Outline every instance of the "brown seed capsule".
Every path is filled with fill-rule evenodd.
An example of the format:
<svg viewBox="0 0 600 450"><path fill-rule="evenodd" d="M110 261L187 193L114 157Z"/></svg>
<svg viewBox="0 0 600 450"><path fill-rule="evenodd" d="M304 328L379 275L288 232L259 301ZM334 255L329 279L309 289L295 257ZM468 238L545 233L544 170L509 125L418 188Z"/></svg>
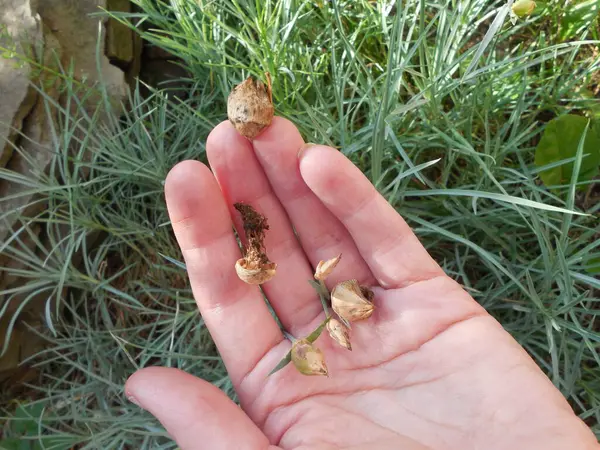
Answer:
<svg viewBox="0 0 600 450"><path fill-rule="evenodd" d="M261 81L249 77L244 81L235 87L228 96L227 107L228 118L240 134L251 140L258 136L262 130L271 124L274 114L274 109L272 99L272 91L270 74L266 72L267 83L266 87Z"/></svg>
<svg viewBox="0 0 600 450"><path fill-rule="evenodd" d="M369 287L363 286L361 284L360 288L363 295L368 301L372 302L374 298L374 293Z"/></svg>
<svg viewBox="0 0 600 450"><path fill-rule="evenodd" d="M307 339L301 339L293 343L291 351L291 358L294 365L299 372L305 375L323 375L328 376L328 372L323 353L320 349L314 346Z"/></svg>
<svg viewBox="0 0 600 450"><path fill-rule="evenodd" d="M327 324L327 329L331 338L343 347L351 351L352 349L350 340L349 331L347 327L337 320L332 318Z"/></svg>
<svg viewBox="0 0 600 450"><path fill-rule="evenodd" d="M375 306L366 298L362 291L360 286L356 280L350 280L342 282L335 286L331 294L332 307L338 316L348 322L352 322L367 319L372 315Z"/></svg>
<svg viewBox="0 0 600 450"><path fill-rule="evenodd" d="M319 262L315 271L314 278L317 280L324 280L328 277L338 264L340 260L342 255L341 254L336 257L328 260Z"/></svg>

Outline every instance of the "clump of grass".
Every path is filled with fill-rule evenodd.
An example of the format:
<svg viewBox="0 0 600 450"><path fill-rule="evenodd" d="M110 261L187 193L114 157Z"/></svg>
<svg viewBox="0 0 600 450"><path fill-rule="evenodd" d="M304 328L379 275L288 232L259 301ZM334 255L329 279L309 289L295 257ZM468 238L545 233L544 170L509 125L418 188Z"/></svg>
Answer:
<svg viewBox="0 0 600 450"><path fill-rule="evenodd" d="M161 190L166 173L178 160L204 158L204 142L210 128L226 118L225 102L231 87L248 76L271 72L276 112L297 122L307 141L327 143L340 149L368 174L383 194L401 212L436 259L526 348L582 417L599 433L600 387L598 280L593 271L600 257L596 220L600 207L593 183L579 183L576 174L567 186L542 186L532 157L547 114L584 113L591 103L579 95L600 65L592 50L598 39L584 26L566 41L551 20L555 3L513 26L506 20L507 3L478 0L456 3L409 1L404 3L334 0L330 2L136 0L141 12L118 16L150 41L181 57L195 82L186 101L174 101L159 91L146 100L133 94L130 112L100 127L92 114L63 109L62 131L54 136L54 172L23 177L0 169L0 176L33 188L50 206L39 216L22 218L22 227L0 249L25 266L17 272L30 281L3 294L9 300L42 294L47 298L46 327L38 331L49 340L49 347L35 359L43 377L33 386L46 408L38 414L39 435L50 434L80 448L174 448L159 425L123 399L122 383L135 369L150 364L180 367L210 381L234 396L229 380L193 302L168 221ZM22 244L34 224L47 228L47 238L31 253ZM583 210L592 216L565 214L564 210ZM79 152L68 153L74 143Z"/></svg>
<svg viewBox="0 0 600 450"><path fill-rule="evenodd" d="M37 331L48 341L48 348L29 362L41 372L40 380L29 387L45 406L39 418L39 436L49 433L59 436L57 449L80 444L84 448L118 448L121 442L153 449L165 434L156 427L149 427L147 418L137 413L123 396L123 382L139 367L157 364L180 368L208 379L233 396L233 390L222 363L198 312L182 268L177 265L179 254L169 224L163 197L163 182L169 169L181 159L204 159L204 143L209 130L219 121L218 117L211 118L210 92L202 92L207 87L199 84L192 91L208 103L174 103L164 94L158 93L145 100L134 94L129 112L122 117L108 116L108 123L97 120L104 115L103 105L91 114L82 106L74 111L67 107L61 109L62 132L55 134L53 168L46 174L32 165L33 174L20 176L2 169L0 175L35 190L48 205L46 210L34 217L21 217L22 225L2 248L4 254L22 264L18 269L5 268L6 272L22 277L26 282L3 291L5 309L15 302L21 302L23 308L42 294L45 301L45 324ZM43 224L45 232L32 252L24 243L34 224ZM19 318L20 308L11 317L16 322ZM139 429L132 435L124 429ZM35 442L37 433L29 437Z"/></svg>

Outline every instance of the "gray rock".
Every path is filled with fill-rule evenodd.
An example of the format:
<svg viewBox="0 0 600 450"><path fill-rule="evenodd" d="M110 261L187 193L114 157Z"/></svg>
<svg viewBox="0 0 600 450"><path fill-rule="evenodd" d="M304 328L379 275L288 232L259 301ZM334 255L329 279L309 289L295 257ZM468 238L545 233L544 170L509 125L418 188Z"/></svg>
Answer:
<svg viewBox="0 0 600 450"><path fill-rule="evenodd" d="M28 64L21 62L18 57L10 58L3 56L0 60L0 97L1 101L0 114L0 167L4 167L12 155L15 140L25 117L33 107L35 103L36 93L30 86L29 78L32 70ZM18 0L0 0L0 5L2 33L0 35L0 46L4 49L13 50L15 54L31 53L31 42L38 42L41 36L41 28L39 19L31 8L28 1Z"/></svg>
<svg viewBox="0 0 600 450"><path fill-rule="evenodd" d="M52 144L51 123L56 122L48 114L44 99L31 86L31 82L44 87L45 96L55 101L61 101L60 77L52 73L71 66L76 79L91 85L102 82L115 106L127 96L128 88L123 71L112 65L105 53L105 36L103 31L99 34L99 24L104 25L105 20L91 14L100 12L106 5L104 0L0 0L0 17L10 34L17 37L21 49L31 48L32 57L42 64L33 68L26 64L14 64L20 60L0 60L0 80L0 113L3 122L12 124L0 130L5 142L20 132L19 152L12 151L16 144L14 140L7 143L3 155L13 154L2 158L5 164L10 160L9 169L21 173L26 173L32 169L29 161L34 161L37 170L43 170L50 161ZM0 214L9 220L0 221L0 243L6 240L19 216L35 214L43 205L37 204L36 209L27 209L34 197L26 193L30 188L0 180L0 198L12 197L7 201L0 202ZM7 41L16 40L7 36ZM0 275L0 289L2 284Z"/></svg>
<svg viewBox="0 0 600 450"><path fill-rule="evenodd" d="M98 12L106 8L106 0L38 0L38 13L60 44L63 56L62 61L65 68L71 61L74 65L74 74L78 79L83 80L91 84L101 80L112 97L119 100L126 96L128 89L123 71L111 64L109 59L105 54L105 26L101 27L100 40L98 44L100 17L90 15ZM102 19L103 26L106 19Z"/></svg>

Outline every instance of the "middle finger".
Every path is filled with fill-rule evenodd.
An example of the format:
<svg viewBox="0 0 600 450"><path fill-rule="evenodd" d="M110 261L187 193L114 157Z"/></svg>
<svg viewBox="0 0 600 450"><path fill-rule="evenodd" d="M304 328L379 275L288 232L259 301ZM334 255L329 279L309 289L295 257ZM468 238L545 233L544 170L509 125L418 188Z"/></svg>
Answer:
<svg viewBox="0 0 600 450"><path fill-rule="evenodd" d="M313 271L295 235L285 211L274 193L260 165L255 157L251 143L237 132L227 120L216 126L209 136L207 142L207 154L209 162L229 206L234 223L239 233L243 229L240 215L232 205L237 202L243 202L252 206L267 218L269 229L266 234L265 243L266 251L270 260L277 264L277 272L274 278L262 286L272 306L285 329L297 337L308 333L311 323L323 310L314 290L308 282L313 276Z"/></svg>

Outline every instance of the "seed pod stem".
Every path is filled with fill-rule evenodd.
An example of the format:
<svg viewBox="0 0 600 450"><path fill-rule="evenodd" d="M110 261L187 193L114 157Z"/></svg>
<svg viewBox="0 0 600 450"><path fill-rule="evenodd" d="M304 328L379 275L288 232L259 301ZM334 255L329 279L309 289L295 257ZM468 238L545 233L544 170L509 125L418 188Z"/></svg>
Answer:
<svg viewBox="0 0 600 450"><path fill-rule="evenodd" d="M318 280L309 280L309 282L313 287L317 293L321 302L324 311L327 318L331 317L330 316L329 306L330 298L330 294L323 280L316 281Z"/></svg>

